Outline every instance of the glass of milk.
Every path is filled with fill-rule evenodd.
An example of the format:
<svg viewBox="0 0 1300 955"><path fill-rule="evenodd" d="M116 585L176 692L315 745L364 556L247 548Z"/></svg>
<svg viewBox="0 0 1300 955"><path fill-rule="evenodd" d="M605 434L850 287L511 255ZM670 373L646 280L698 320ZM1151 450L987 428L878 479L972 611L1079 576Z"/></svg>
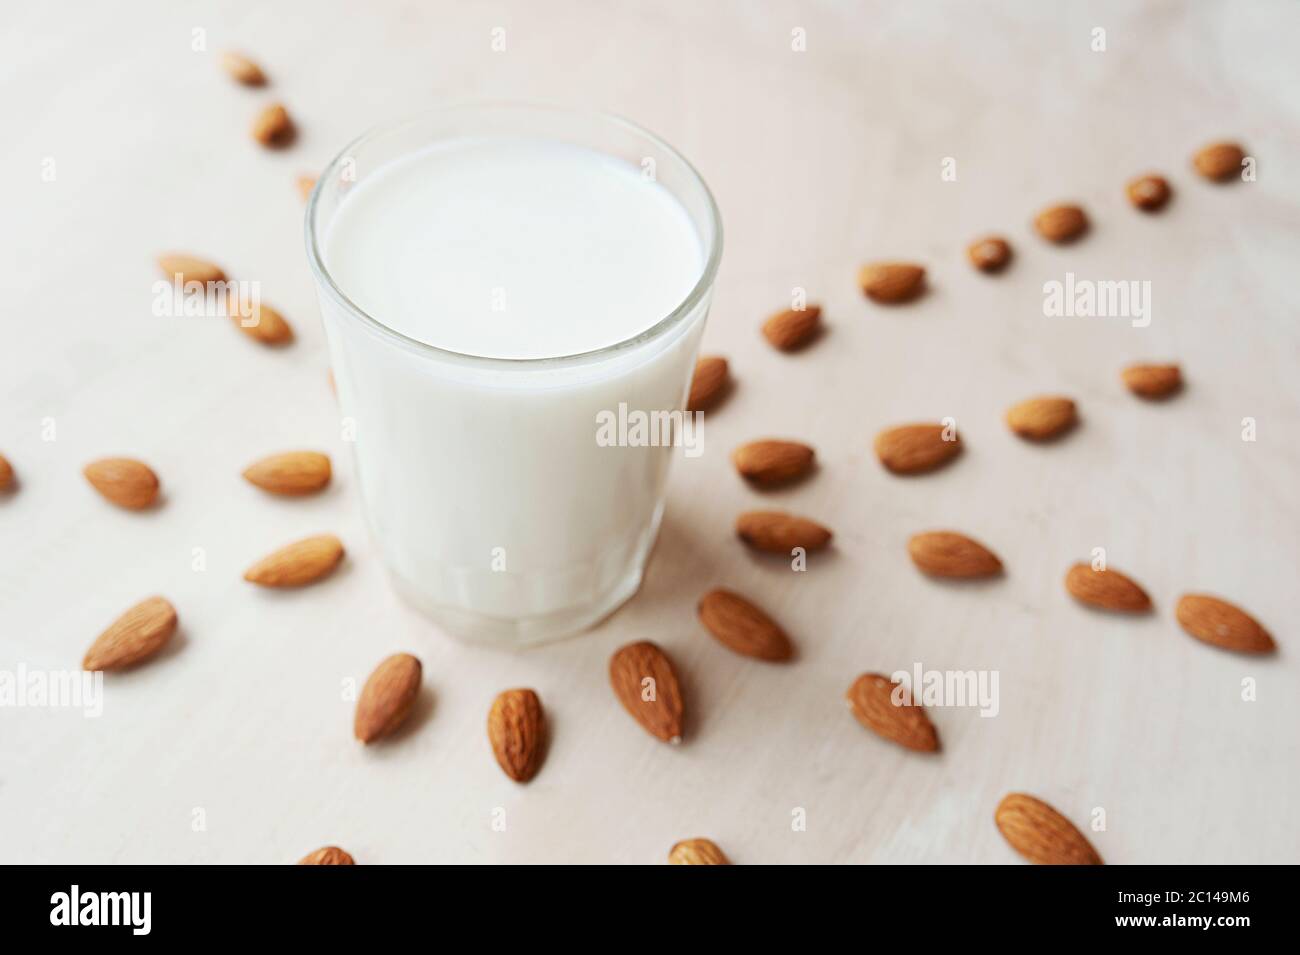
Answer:
<svg viewBox="0 0 1300 955"><path fill-rule="evenodd" d="M684 449L665 445L668 427L635 428L638 414L670 421L677 442L691 433L683 409L722 247L721 218L708 188L688 162L666 142L624 120L604 115L520 105L472 105L439 109L368 133L346 147L322 175L308 205L305 231L338 393L368 523L397 591L453 636L514 647L572 634L597 623L636 592L661 520L671 457Z"/></svg>

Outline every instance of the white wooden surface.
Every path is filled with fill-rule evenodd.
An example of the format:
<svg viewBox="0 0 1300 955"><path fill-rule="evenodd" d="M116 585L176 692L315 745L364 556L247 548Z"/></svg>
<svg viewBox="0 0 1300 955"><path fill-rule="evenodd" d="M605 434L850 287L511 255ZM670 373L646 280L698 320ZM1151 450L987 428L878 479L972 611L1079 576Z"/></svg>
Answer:
<svg viewBox="0 0 1300 955"><path fill-rule="evenodd" d="M10 3L0 15L3 336L0 340L0 448L20 474L21 489L0 502L0 669L76 667L93 636L136 599L162 592L179 607L183 637L164 659L109 682L102 719L64 710L0 709L0 856L6 861L285 863L326 842L346 846L363 862L661 862L676 839L708 834L740 862L1008 862L1016 859L991 823L997 799L1015 788L1040 794L1082 825L1102 806L1108 826L1092 838L1111 863L1298 861L1296 558L1300 553L1297 231L1300 227L1300 87L1293 49L1300 13L1294 4L828 3L150 3ZM437 632L390 594L365 533L326 368L293 182L369 124L464 96L541 100L615 110L657 130L699 164L724 209L728 243L705 348L731 357L739 387L707 424L707 454L676 463L668 518L643 592L594 634L516 656L462 647ZM872 737L847 715L841 696L856 673L914 664L1000 672L1000 715L936 711L944 754L925 760ZM153 256L173 247L212 257L290 316L300 337L283 353L260 349L221 321L152 317ZM606 685L609 652L639 637L660 641L678 660L689 696L688 740L678 749L655 743L621 711ZM423 658L429 692L415 728L391 745L363 751L339 688L399 648ZM755 594L797 637L802 657L786 668L734 657L700 630L693 605L714 584ZM526 788L510 783L491 760L483 724L494 693L519 684L537 688L552 720L552 746L539 778ZM730 532L737 511L767 504L804 512L833 526L837 545L802 574L746 553ZM1172 607L1183 590L1211 590L1238 601L1274 631L1282 652L1268 661L1223 654L1180 633ZM333 580L298 594L261 593L239 579L246 564L278 544L321 529L341 534L351 557ZM1151 280L1155 314L1145 330L1120 320L1044 318L1041 285L1070 269L1083 278ZM969 448L953 468L921 480L887 476L869 449L879 427L954 414ZM1010 569L1002 582L957 588L922 579L904 553L913 531L960 528L993 545ZM1108 619L1071 603L1060 580L1097 545L1150 590L1159 611L1147 620ZM822 470L802 487L761 497L740 484L727 459L735 443L772 434L814 443ZM238 471L264 452L315 446L332 454L338 479L320 499L277 502L242 482ZM86 460L118 452L151 461L165 484L165 506L140 516L106 506L79 475ZM1065 443L1043 449L1018 442L1000 421L1010 402L1045 390L1074 395L1085 422ZM890 311L863 301L853 285L858 264L884 256L927 263L933 290L917 305ZM796 285L825 306L830 334L797 358L772 352L756 329ZM1218 136L1238 137L1258 160L1258 182L1214 188L1191 175L1192 149ZM1182 362L1190 385L1175 402L1147 406L1122 391L1119 368L1144 357ZM1064 197L1086 204L1095 229L1075 248L1045 248L1027 228L1036 208ZM302 129L292 150L270 155L245 133L258 107L282 98ZM985 279L964 262L965 243L986 230L1005 231L1018 253L1007 275ZM1123 199L1128 176L1162 170L1177 192L1166 213L1144 217ZM227 46L254 54L273 79L262 93L233 86L214 62ZM957 159L957 182L939 180L943 157ZM1107 30L1107 52L1089 50L1093 27ZM1241 441L1242 418L1257 419L1258 441ZM191 50L192 29L207 30L207 53ZM806 30L807 52L791 51L792 29ZM1257 680L1258 701L1242 702L1243 679ZM505 28L506 51L491 51L493 28Z"/></svg>

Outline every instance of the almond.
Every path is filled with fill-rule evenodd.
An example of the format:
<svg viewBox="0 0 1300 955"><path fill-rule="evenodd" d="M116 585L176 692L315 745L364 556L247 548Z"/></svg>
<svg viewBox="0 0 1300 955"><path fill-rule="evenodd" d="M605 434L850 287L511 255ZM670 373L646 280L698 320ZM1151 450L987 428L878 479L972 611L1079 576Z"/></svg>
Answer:
<svg viewBox="0 0 1300 955"><path fill-rule="evenodd" d="M1273 652L1276 648L1273 637L1249 614L1227 601L1205 594L1188 594L1181 597L1176 607L1176 618L1185 631L1200 640L1231 651L1258 654Z"/></svg>
<svg viewBox="0 0 1300 955"><path fill-rule="evenodd" d="M879 303L894 304L908 301L918 296L924 285L926 272L923 267L911 263L891 262L878 262L865 265L859 270L858 278L860 287L866 296Z"/></svg>
<svg viewBox="0 0 1300 955"><path fill-rule="evenodd" d="M1206 178L1215 181L1223 182L1240 176L1242 164L1247 155L1239 144L1232 142L1215 142L1200 149L1193 157L1193 163L1197 171Z"/></svg>
<svg viewBox="0 0 1300 955"><path fill-rule="evenodd" d="M392 733L407 719L419 693L422 676L422 664L415 656L405 653L398 653L385 658L368 677L357 703L354 719L354 736L363 743L368 744Z"/></svg>
<svg viewBox="0 0 1300 955"><path fill-rule="evenodd" d="M748 480L760 485L773 485L789 482L807 474L813 466L815 453L810 446L797 442L782 440L760 440L743 445L733 451L732 460L739 473Z"/></svg>
<svg viewBox="0 0 1300 955"><path fill-rule="evenodd" d="M6 491L14 484L14 472L12 466L8 460L4 455L0 454L0 492Z"/></svg>
<svg viewBox="0 0 1300 955"><path fill-rule="evenodd" d="M737 653L768 661L786 661L793 655L793 645L784 630L763 611L740 595L724 589L716 589L706 594L699 602L698 613L702 623L718 641Z"/></svg>
<svg viewBox="0 0 1300 955"><path fill-rule="evenodd" d="M832 531L811 520L783 512L771 511L750 511L740 515L736 523L736 529L739 536L745 543L757 549L770 552L788 554L796 547L811 552L825 547L831 539Z"/></svg>
<svg viewBox="0 0 1300 955"><path fill-rule="evenodd" d="M762 326L763 335L773 346L782 351L793 351L802 348L814 338L820 329L821 308L817 305L809 305L802 309L788 309L772 315Z"/></svg>
<svg viewBox="0 0 1300 955"><path fill-rule="evenodd" d="M532 689L510 689L499 694L493 702L488 719L488 735L496 760L504 772L516 782L526 783L536 775L541 761L544 727L544 713L538 696Z"/></svg>
<svg viewBox="0 0 1300 955"><path fill-rule="evenodd" d="M1080 206L1069 204L1050 206L1035 217L1034 224L1036 229L1042 237L1054 243L1068 243L1080 237L1088 229L1088 220L1085 212Z"/></svg>
<svg viewBox="0 0 1300 955"><path fill-rule="evenodd" d="M328 846L317 850L305 856L299 861L298 865L355 865L355 860L349 853L340 848L333 846Z"/></svg>
<svg viewBox="0 0 1300 955"><path fill-rule="evenodd" d="M307 201L310 197L316 185L317 177L306 175L299 175L296 180L296 186L303 201Z"/></svg>
<svg viewBox="0 0 1300 955"><path fill-rule="evenodd" d="M340 540L334 535L318 535L298 541L278 550L254 564L244 573L244 579L264 587L275 588L292 588L314 583L332 572L344 556L344 549Z"/></svg>
<svg viewBox="0 0 1300 955"><path fill-rule="evenodd" d="M949 440L946 434L948 428L941 424L910 424L884 430L877 435L874 442L874 449L882 464L891 472L908 475L930 471L948 462L962 450L962 441L954 429Z"/></svg>
<svg viewBox="0 0 1300 955"><path fill-rule="evenodd" d="M225 281L226 275L220 267L208 261L180 253L168 253L160 256L157 261L164 275L171 281L178 277L182 283L197 282L204 284Z"/></svg>
<svg viewBox="0 0 1300 955"><path fill-rule="evenodd" d="M1085 836L1067 819L1046 803L1032 796L1021 793L1012 793L1003 798L995 811L995 822L1002 835L1015 850L1031 863L1042 865L1102 865L1102 860Z"/></svg>
<svg viewBox="0 0 1300 955"><path fill-rule="evenodd" d="M951 531L933 531L914 535L908 542L909 554L917 567L926 573L938 577L967 579L994 576L1000 574L1003 566L999 558L985 546L967 536Z"/></svg>
<svg viewBox="0 0 1300 955"><path fill-rule="evenodd" d="M247 86L263 86L266 81L265 75L256 62L238 53L227 51L221 55L220 63L225 72L238 82Z"/></svg>
<svg viewBox="0 0 1300 955"><path fill-rule="evenodd" d="M1167 180L1160 176L1152 174L1148 174L1137 178L1129 182L1126 188L1127 195L1131 203L1136 207L1144 211L1152 212L1160 209L1166 204L1171 196L1171 190Z"/></svg>
<svg viewBox="0 0 1300 955"><path fill-rule="evenodd" d="M1182 379L1180 367L1176 364L1133 364L1122 371L1122 380L1131 392L1141 397L1149 399L1162 399L1172 395L1182 388Z"/></svg>
<svg viewBox="0 0 1300 955"><path fill-rule="evenodd" d="M286 146L292 141L294 134L293 124L283 104L276 103L268 106L259 113L252 128L252 135L255 140L265 146L275 148Z"/></svg>
<svg viewBox="0 0 1300 955"><path fill-rule="evenodd" d="M610 682L615 694L625 708L648 733L664 741L676 743L682 738L683 716L683 702L678 680L671 661L660 647L650 641L641 641L623 646L612 655L609 665Z"/></svg>
<svg viewBox="0 0 1300 955"><path fill-rule="evenodd" d="M1142 587L1125 575L1112 569L1095 570L1087 563L1076 563L1068 571L1065 580L1066 589L1076 599L1083 603L1109 611L1131 613L1146 613L1152 609L1152 602Z"/></svg>
<svg viewBox="0 0 1300 955"><path fill-rule="evenodd" d="M318 492L328 484L331 478L331 464L328 456L319 452L300 451L277 454L261 459L248 467L241 473L249 482L271 493L288 496L300 496Z"/></svg>
<svg viewBox="0 0 1300 955"><path fill-rule="evenodd" d="M729 367L726 359L718 356L705 356L698 359L692 379L687 406L688 411L703 411L713 406L727 390L729 379Z"/></svg>
<svg viewBox="0 0 1300 955"><path fill-rule="evenodd" d="M169 641L177 629L178 617L173 605L164 598L155 596L138 603L115 620L94 642L83 658L83 669L87 671L119 670L131 667L153 656Z"/></svg>
<svg viewBox="0 0 1300 955"><path fill-rule="evenodd" d="M156 500L160 485L156 474L146 465L138 460L126 458L104 458L92 462L83 469L84 475L91 484L104 498L121 507L132 510L140 510L151 506Z"/></svg>
<svg viewBox="0 0 1300 955"><path fill-rule="evenodd" d="M676 843L670 851L668 859L671 865L731 865L730 861L718 846L710 840L702 838L693 838Z"/></svg>
<svg viewBox="0 0 1300 955"><path fill-rule="evenodd" d="M252 339L267 345L280 345L290 343L294 337L292 327L280 313L269 305L260 304L246 314L237 308L230 314L237 327Z"/></svg>
<svg viewBox="0 0 1300 955"><path fill-rule="evenodd" d="M940 746L936 730L920 704L914 704L907 688L880 674L866 673L858 677L847 691L846 698L853 714L861 725L884 738L914 751L937 752ZM895 703L895 694L899 702Z"/></svg>
<svg viewBox="0 0 1300 955"><path fill-rule="evenodd" d="M1012 250L1010 245L1003 237L990 235L977 240L968 246L967 253L970 262L978 269L987 273L999 272L1006 267L1012 256Z"/></svg>
<svg viewBox="0 0 1300 955"><path fill-rule="evenodd" d="M1063 435L1077 423L1077 413L1075 404L1071 399L1060 396L1039 396L1021 402L1010 408L1006 414L1006 422L1013 432L1023 438L1034 441L1048 441Z"/></svg>

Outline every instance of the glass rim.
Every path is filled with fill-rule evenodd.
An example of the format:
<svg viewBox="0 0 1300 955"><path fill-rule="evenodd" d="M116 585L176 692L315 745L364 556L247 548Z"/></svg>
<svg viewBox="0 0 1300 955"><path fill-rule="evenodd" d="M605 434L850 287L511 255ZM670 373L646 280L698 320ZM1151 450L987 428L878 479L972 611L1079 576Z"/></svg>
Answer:
<svg viewBox="0 0 1300 955"><path fill-rule="evenodd" d="M309 265L318 285L335 303L366 326L399 345L420 354L488 367L492 366L521 370L588 361L632 349L666 335L694 311L711 290L720 262L723 243L723 229L720 211L713 195L702 175L684 155L664 139L626 118L609 112L535 103L496 100L470 101L445 104L374 126L347 143L322 171L309 197L305 214L305 231ZM702 236L708 251L699 278L683 300L666 315L633 336L599 348L565 355L524 358L491 357L439 347L401 333L361 308L338 286L323 257L316 229L322 185L337 178L341 165L359 148L381 136L440 114L487 112L513 110L591 119L627 130L644 139L679 161L704 196L708 223L712 228L712 239Z"/></svg>

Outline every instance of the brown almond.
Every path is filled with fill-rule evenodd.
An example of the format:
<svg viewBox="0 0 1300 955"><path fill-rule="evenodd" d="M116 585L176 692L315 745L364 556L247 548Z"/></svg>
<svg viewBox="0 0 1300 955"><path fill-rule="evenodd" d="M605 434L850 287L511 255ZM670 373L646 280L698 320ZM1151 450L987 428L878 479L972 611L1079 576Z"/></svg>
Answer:
<svg viewBox="0 0 1300 955"><path fill-rule="evenodd" d="M106 499L120 507L132 510L140 510L150 507L156 500L160 484L156 475L145 463L129 458L104 458L92 462L83 469L84 475L94 488Z"/></svg>
<svg viewBox="0 0 1300 955"><path fill-rule="evenodd" d="M785 631L762 610L742 596L726 589L716 589L706 594L699 602L698 611L701 622L718 641L735 652L766 661L785 661L793 656L793 646Z"/></svg>
<svg viewBox="0 0 1300 955"><path fill-rule="evenodd" d="M422 664L415 656L405 653L397 653L385 658L370 675L364 685L355 710L354 723L354 736L363 743L368 744L392 733L407 719L419 693L422 676Z"/></svg>
<svg viewBox="0 0 1300 955"><path fill-rule="evenodd" d="M1158 211L1167 203L1171 196L1171 189L1166 179L1157 175L1149 174L1134 179L1127 184L1126 193L1131 203L1140 210L1151 212Z"/></svg>
<svg viewBox="0 0 1300 955"><path fill-rule="evenodd" d="M1024 793L1011 793L1002 799L995 812L995 822L1002 835L1017 852L1031 863L1042 865L1102 865L1102 860L1088 840L1069 820L1043 801Z"/></svg>
<svg viewBox="0 0 1300 955"><path fill-rule="evenodd" d="M1196 638L1221 648L1237 652L1257 654L1270 653L1276 649L1275 641L1269 632L1251 615L1227 601L1205 594L1188 594L1181 597L1176 607L1177 620L1186 632Z"/></svg>
<svg viewBox="0 0 1300 955"><path fill-rule="evenodd" d="M815 337L821 326L820 322L821 308L817 305L809 305L802 309L789 309L776 313L766 320L762 327L763 334L772 345L782 351L795 351L805 346Z"/></svg>
<svg viewBox="0 0 1300 955"><path fill-rule="evenodd" d="M739 515L736 524L737 535L747 544L757 549L770 552L788 554L796 547L811 552L825 547L831 539L832 533L829 529L811 520L784 512L770 511L750 511Z"/></svg>
<svg viewBox="0 0 1300 955"><path fill-rule="evenodd" d="M241 473L249 482L271 493L287 496L301 496L318 492L331 481L331 464L328 456L318 452L298 451L278 454L261 459L248 467Z"/></svg>
<svg viewBox="0 0 1300 955"><path fill-rule="evenodd" d="M1122 371L1122 379L1127 388L1136 395L1148 399L1161 399L1171 396L1182 388L1182 379L1180 367L1176 364L1133 364Z"/></svg>
<svg viewBox="0 0 1300 955"><path fill-rule="evenodd" d="M1113 612L1146 613L1152 609L1152 602L1143 588L1127 576L1113 569L1096 570L1086 563L1076 563L1068 571L1065 580L1066 589L1076 599L1088 605Z"/></svg>
<svg viewBox="0 0 1300 955"><path fill-rule="evenodd" d="M263 109L255 119L252 129L252 135L255 140L265 146L275 148L286 146L292 141L294 134L293 124L286 109L282 104L274 103Z"/></svg>
<svg viewBox="0 0 1300 955"><path fill-rule="evenodd" d="M1002 572L1003 566L999 558L985 546L969 537L952 531L933 531L916 534L909 540L908 547L909 553L916 566L927 574L940 577L965 579L995 576Z"/></svg>
<svg viewBox="0 0 1300 955"><path fill-rule="evenodd" d="M878 262L865 265L859 270L858 279L863 293L877 303L894 304L905 302L917 297L924 287L926 272L923 267L911 263L891 262Z"/></svg>
<svg viewBox="0 0 1300 955"><path fill-rule="evenodd" d="M0 454L0 492L8 491L13 485L14 481L14 472L12 466L8 460L4 455Z"/></svg>
<svg viewBox="0 0 1300 955"><path fill-rule="evenodd" d="M296 185L301 197L304 202L308 200L314 190L318 177L306 175L299 175L296 180Z"/></svg>
<svg viewBox="0 0 1300 955"><path fill-rule="evenodd" d="M673 743L680 742L683 730L683 701L678 680L670 659L660 647L650 641L641 641L623 646L612 655L609 665L610 682L615 694L624 707L645 730L659 739Z"/></svg>
<svg viewBox="0 0 1300 955"><path fill-rule="evenodd" d="M299 861L298 865L355 865L355 860L348 852L335 846L327 846L312 852L305 856Z"/></svg>
<svg viewBox="0 0 1300 955"><path fill-rule="evenodd" d="M914 751L937 752L940 746L936 730L920 703L914 703L907 688L880 674L866 673L858 677L847 691L846 698L853 714L861 725L882 737Z"/></svg>
<svg viewBox="0 0 1300 955"><path fill-rule="evenodd" d="M814 449L800 442L770 439L752 442L739 447L733 451L732 460L739 473L751 482L761 485L775 485L789 482L804 476L812 469L815 456Z"/></svg>
<svg viewBox="0 0 1300 955"><path fill-rule="evenodd" d="M488 716L488 736L495 758L504 772L516 782L525 783L535 776L540 765L544 731L544 715L539 696L531 689L511 689L503 692L495 698Z"/></svg>
<svg viewBox="0 0 1300 955"><path fill-rule="evenodd" d="M314 583L332 572L344 556L344 549L341 541L336 536L327 534L310 537L283 547L251 566L244 574L244 580L269 588L292 588Z"/></svg>
<svg viewBox="0 0 1300 955"><path fill-rule="evenodd" d="M233 51L226 51L221 56L220 63L225 72L238 82L247 86L261 86L265 84L266 80L265 74L257 63L251 59Z"/></svg>
<svg viewBox="0 0 1300 955"><path fill-rule="evenodd" d="M1240 177L1242 164L1247 155L1238 143L1222 141L1210 144L1197 151L1193 158L1193 163L1197 171L1204 177L1213 181L1223 182Z"/></svg>
<svg viewBox="0 0 1300 955"><path fill-rule="evenodd" d="M250 311L246 313L237 308L231 312L231 318L238 328L251 338L263 344L276 346L286 344L293 340L294 336L292 327L280 313L269 305L259 304Z"/></svg>
<svg viewBox="0 0 1300 955"><path fill-rule="evenodd" d="M941 424L910 424L884 430L877 435L874 442L875 452L883 465L893 473L908 475L927 472L942 466L956 456L962 450L962 442L955 430L947 437L947 427Z"/></svg>
<svg viewBox="0 0 1300 955"><path fill-rule="evenodd" d="M1060 396L1039 396L1017 403L1006 412L1006 422L1013 432L1023 438L1034 441L1048 441L1063 435L1077 424L1077 411L1075 403L1071 399Z"/></svg>
<svg viewBox="0 0 1300 955"><path fill-rule="evenodd" d="M1003 237L991 235L979 239L969 245L967 249L968 260L978 269L987 273L998 273L1007 266L1012 256L1012 250L1010 245Z"/></svg>
<svg viewBox="0 0 1300 955"><path fill-rule="evenodd" d="M1035 217L1034 224L1036 229L1042 237L1054 243L1069 243L1080 237L1088 229L1088 219L1083 209L1079 205L1063 204L1049 207L1041 212Z"/></svg>
<svg viewBox="0 0 1300 955"><path fill-rule="evenodd" d="M710 840L702 838L693 838L676 843L669 852L668 862L673 865L731 865L730 861L718 846Z"/></svg>
<svg viewBox="0 0 1300 955"><path fill-rule="evenodd" d="M177 629L178 616L172 604L164 598L155 596L136 604L114 621L94 642L83 658L83 669L87 671L105 671L126 669L142 662L156 654L171 638Z"/></svg>
<svg viewBox="0 0 1300 955"><path fill-rule="evenodd" d="M688 399L687 410L692 412L706 410L714 405L726 391L729 381L729 368L727 360L719 356L703 356L698 359L692 379Z"/></svg>
<svg viewBox="0 0 1300 955"><path fill-rule="evenodd" d="M167 253L160 256L157 261L163 273L169 280L174 280L178 275L182 284L193 282L205 284L212 282L223 282L226 278L224 271L214 263L188 255L179 253Z"/></svg>

